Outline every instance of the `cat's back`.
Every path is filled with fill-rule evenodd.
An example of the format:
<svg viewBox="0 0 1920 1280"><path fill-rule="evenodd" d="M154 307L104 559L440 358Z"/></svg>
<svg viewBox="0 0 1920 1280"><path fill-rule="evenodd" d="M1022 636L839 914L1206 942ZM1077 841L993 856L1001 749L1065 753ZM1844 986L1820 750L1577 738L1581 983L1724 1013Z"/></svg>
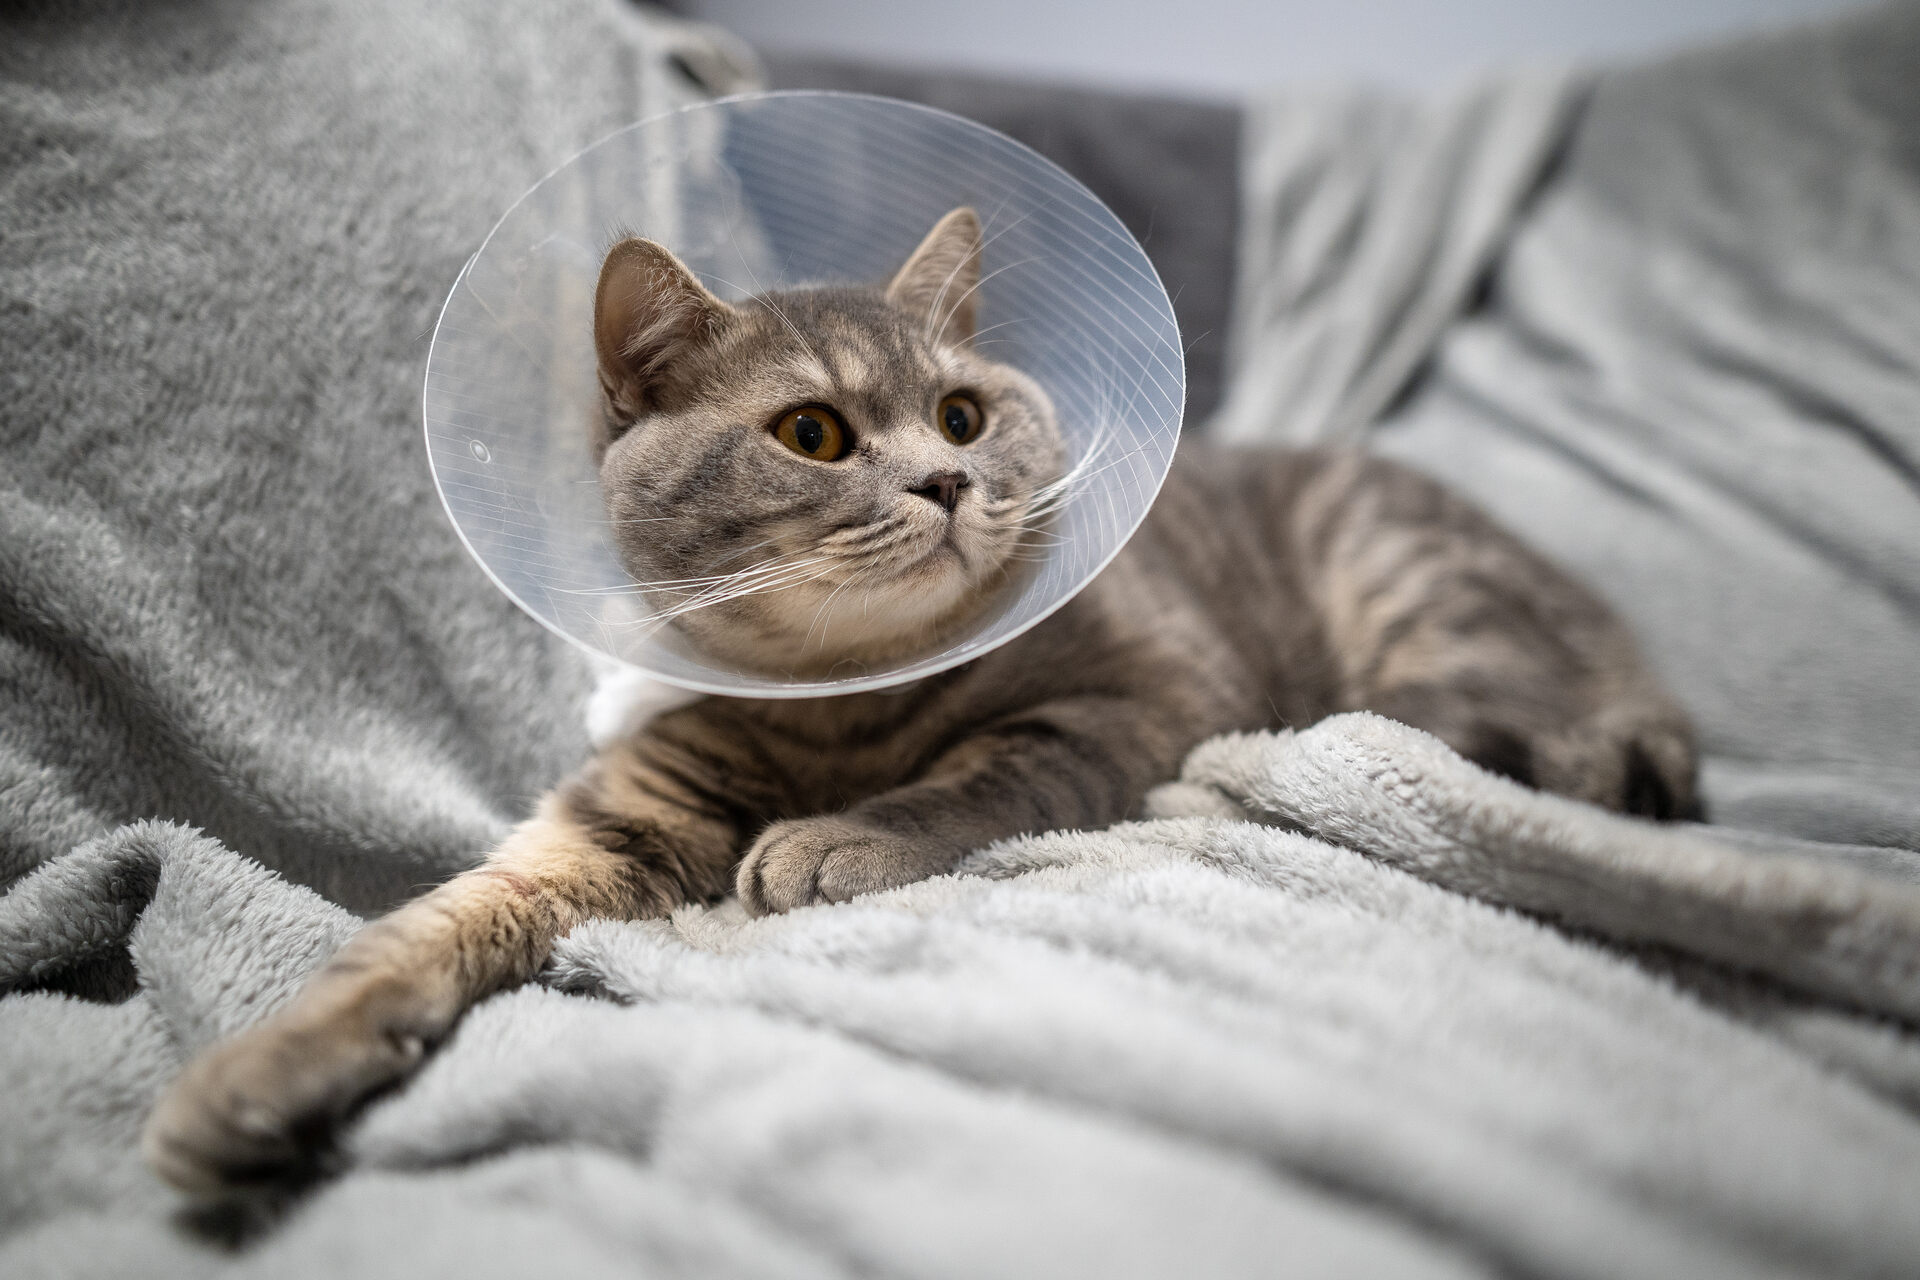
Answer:
<svg viewBox="0 0 1920 1280"><path fill-rule="evenodd" d="M1388 557L1402 541L1437 534L1461 535L1464 546L1512 539L1481 512L1431 478L1395 462L1354 449L1216 445L1183 440L1162 493L1129 550L1222 617L1240 612L1249 601L1276 593L1287 604L1305 603L1334 561L1351 558L1353 547L1336 548L1333 543L1363 544Z"/></svg>
<svg viewBox="0 0 1920 1280"><path fill-rule="evenodd" d="M1542 601L1573 604L1591 632L1608 629L1577 586L1566 582L1468 503L1417 471L1354 449L1293 449L1269 446L1219 446L1184 440L1155 507L1103 584L1110 606L1136 610L1146 602L1164 618L1181 617L1190 635L1205 630L1220 642L1213 657L1268 697L1280 722L1308 723L1353 700L1342 684L1338 648L1351 649L1381 627L1362 625L1358 616L1389 596L1415 598L1447 581L1460 563L1493 554Z"/></svg>
<svg viewBox="0 0 1920 1280"><path fill-rule="evenodd" d="M1326 479L1329 465L1338 455L1276 447L1222 446L1200 441L1182 441L1164 487L1133 545L1137 551L1207 577L1228 569L1233 552L1257 549L1268 554L1276 548L1276 537L1290 537L1303 500Z"/></svg>
<svg viewBox="0 0 1920 1280"><path fill-rule="evenodd" d="M1246 616L1249 603L1277 595L1290 598L1301 588L1288 551L1295 511L1321 468L1319 458L1293 450L1217 446L1185 439L1180 446L1159 497L1109 576L1140 579L1131 586L1187 608L1198 609L1222 624Z"/></svg>
<svg viewBox="0 0 1920 1280"><path fill-rule="evenodd" d="M1096 586L1108 607L1153 616L1212 665L1214 678L1259 692L1255 703L1284 722L1305 721L1326 713L1333 686L1316 675L1331 669L1324 632L1318 621L1303 542L1354 469L1369 465L1358 456L1268 447L1225 447L1183 440L1162 491L1140 530ZM1266 706L1271 689L1282 689L1284 705Z"/></svg>

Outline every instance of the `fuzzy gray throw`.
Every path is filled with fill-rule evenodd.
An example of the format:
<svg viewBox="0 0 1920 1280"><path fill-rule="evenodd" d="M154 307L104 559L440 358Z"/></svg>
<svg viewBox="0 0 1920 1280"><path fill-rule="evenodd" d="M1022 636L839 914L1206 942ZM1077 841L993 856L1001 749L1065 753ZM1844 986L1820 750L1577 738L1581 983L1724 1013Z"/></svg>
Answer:
<svg viewBox="0 0 1920 1280"><path fill-rule="evenodd" d="M1895 1274L1920 1254L1911 1190L1920 1162L1920 1044L1825 995L1912 1017L1920 946L1920 884L1778 846L1762 856L1707 831L1615 818L1485 775L1421 732L1360 714L1292 735L1254 735L1209 743L1153 801L1157 821L1014 841L979 853L955 874L837 907L749 921L734 901L645 924L590 923L562 943L546 981L476 1008L416 1081L369 1109L344 1137L345 1172L222 1264L258 1275L849 1275L1772 1275ZM1 1002L0 1064L12 1086L1 1168L8 1276L200 1274L221 1260L207 1224L183 1220L134 1152L145 1104L188 1052L270 1010L359 923L342 909L181 827L145 823L50 862L0 901L0 983L13 989L129 956L139 993L114 1006L22 993ZM1497 903L1655 948L1636 961Z"/></svg>
<svg viewBox="0 0 1920 1280"><path fill-rule="evenodd" d="M419 452L418 385L437 302L496 213L559 158L650 110L743 82L728 42L601 0L545 4L186 0L166 5L10 6L0 18L0 317L8 391L0 400L0 1217L0 1276L72 1276L981 1275L1911 1275L1920 1259L1920 870L1899 848L1804 843L1761 828L1653 827L1529 792L1481 773L1423 734L1367 715L1203 745L1138 824L1037 836L981 851L955 874L844 905L749 921L734 903L576 930L539 983L478 1006L416 1079L370 1106L342 1135L338 1174L288 1205L193 1213L141 1167L135 1139L148 1105L189 1053L271 1010L373 910L464 867L587 749L579 715L588 673L490 587L446 528ZM1468 305L1457 264L1490 260L1557 150L1492 109L1533 160L1482 168L1498 190L1461 184L1476 245L1418 238L1453 275L1428 281L1392 254L1319 295L1335 309L1424 296L1420 324ZM1411 129L1386 143L1467 147L1459 131ZM1308 150L1372 167L1378 151Z"/></svg>

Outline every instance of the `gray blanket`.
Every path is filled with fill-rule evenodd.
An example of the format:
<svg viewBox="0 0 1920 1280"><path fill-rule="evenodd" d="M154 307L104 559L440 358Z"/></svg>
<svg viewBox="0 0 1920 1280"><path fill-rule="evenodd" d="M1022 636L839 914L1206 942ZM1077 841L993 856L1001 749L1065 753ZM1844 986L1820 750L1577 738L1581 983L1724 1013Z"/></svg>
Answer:
<svg viewBox="0 0 1920 1280"><path fill-rule="evenodd" d="M576 705L586 686L580 666L488 586L447 525L423 461L418 408L427 341L447 288L499 213L559 159L640 115L692 100L699 90L669 58L724 76L725 47L607 0L571 0L536 23L508 4L412 5L301 0L182 3L7 6L0 21L0 147L7 149L0 255L6 390L0 412L0 883L128 821L174 818L356 909L379 909L464 866L585 750Z"/></svg>
<svg viewBox="0 0 1920 1280"><path fill-rule="evenodd" d="M12 1083L1 1169L5 1275L349 1274L1026 1275L1896 1275L1920 1256L1911 1192L1920 1161L1920 1042L1816 997L1837 992L1910 1017L1920 1003L1920 884L1615 818L1484 775L1423 734L1370 716L1346 716L1295 736L1257 735L1210 743L1152 803L1160 819L1103 832L1028 838L981 852L956 874L840 907L751 922L733 901L646 925L590 924L564 942L547 981L477 1008L414 1083L370 1109L344 1138L350 1170L228 1258L139 1166L133 1142L146 1103L185 1053L273 1008L358 922L334 905L177 826L133 826L49 864L0 901L0 983L14 986L123 945L140 993L114 1006L22 993L0 1003L0 1067ZM1666 948L1642 964L1448 887ZM1708 959L1743 961L1777 981L1736 977Z"/></svg>
<svg viewBox="0 0 1920 1280"><path fill-rule="evenodd" d="M1494 82L1427 109L1360 98L1259 103L1250 113L1232 392L1217 427L1238 439L1363 440L1451 482L1590 582L1622 610L1701 728L1710 816L1730 825L1829 841L1920 847L1920 57L1920 5L1904 3L1598 78L1535 76Z"/></svg>
<svg viewBox="0 0 1920 1280"><path fill-rule="evenodd" d="M1920 1146L1920 870L1891 840L1812 845L1766 829L1653 828L1526 792L1480 773L1425 736L1370 716L1205 745L1138 825L1035 837L982 851L955 875L841 906L751 922L731 903L645 924L592 923L565 940L544 982L477 1008L417 1080L374 1105L343 1134L340 1175L289 1205L192 1213L140 1167L133 1142L147 1105L188 1053L279 1003L372 909L465 865L584 749L579 664L496 595L446 530L418 453L417 383L437 299L496 211L560 156L652 107L740 81L728 43L588 0L524 16L484 0L435 7L283 1L7 10L0 36L0 144L8 147L0 276L8 390L0 416L0 1078L0 1275L921 1275L1893 1275L1915 1270ZM1581 123L1574 81L1483 91L1477 126L1397 107L1381 142L1498 159L1450 191L1479 212L1412 235L1438 274L1392 254L1315 286L1333 315L1378 316L1424 297L1386 376L1358 359L1279 362L1423 410L1456 363L1455 335L1500 319L1502 291L1460 326L1489 262L1503 286L1578 175L1546 168L1612 84ZM1393 173L1378 150L1319 147L1317 162ZM1381 234L1408 204L1361 201ZM1342 169L1330 187L1364 195L1370 179ZM1406 395L1437 343L1436 377ZM1718 83L1683 63L1677 85Z"/></svg>

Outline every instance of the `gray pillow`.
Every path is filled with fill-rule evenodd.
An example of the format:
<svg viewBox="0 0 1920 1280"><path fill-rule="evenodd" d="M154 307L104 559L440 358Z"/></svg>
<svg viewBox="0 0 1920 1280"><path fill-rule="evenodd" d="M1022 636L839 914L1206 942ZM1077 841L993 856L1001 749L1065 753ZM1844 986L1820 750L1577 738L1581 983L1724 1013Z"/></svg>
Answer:
<svg viewBox="0 0 1920 1280"><path fill-rule="evenodd" d="M0 5L0 352L0 888L77 844L142 818L173 818L355 907L379 907L468 864L587 748L578 725L584 668L496 591L464 552L441 511L420 447L420 394L428 340L445 293L498 214L558 159L642 115L693 101L727 65L727 44L616 0L554 0L535 22L511 0L431 6L185 1L167 4Z"/></svg>

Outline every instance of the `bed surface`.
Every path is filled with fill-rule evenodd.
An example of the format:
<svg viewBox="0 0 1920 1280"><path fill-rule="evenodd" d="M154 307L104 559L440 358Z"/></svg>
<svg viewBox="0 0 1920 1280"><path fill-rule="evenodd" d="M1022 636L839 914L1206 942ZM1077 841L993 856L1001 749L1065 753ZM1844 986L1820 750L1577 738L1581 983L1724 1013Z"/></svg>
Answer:
<svg viewBox="0 0 1920 1280"><path fill-rule="evenodd" d="M1920 856L1914 855L1920 604L1920 280L1920 11L1911 6L1631 70L1503 76L1441 103L1285 93L1233 112L1033 86L771 60L776 81L904 90L1009 129L1082 174L1144 238L1194 333L1195 402L1220 405L1203 429L1250 438L1358 437L1452 478L1614 597L1705 726L1715 826L1657 831L1492 780L1418 733L1366 715L1203 745L1139 824L1021 839L976 854L958 874L842 906L749 922L734 903L576 931L543 981L475 1009L423 1074L347 1126L333 1177L286 1204L192 1213L140 1165L134 1142L149 1102L192 1050L271 1009L370 912L467 865L587 750L580 714L590 673L488 585L447 528L419 452L418 385L438 302L496 213L559 158L641 114L745 83L736 44L609 0L567 0L534 24L502 0L392 10L328 0L187 1L155 10L94 3L0 12L0 342L0 1052L0 1275L927 1275L1895 1275L1920 1264Z"/></svg>

